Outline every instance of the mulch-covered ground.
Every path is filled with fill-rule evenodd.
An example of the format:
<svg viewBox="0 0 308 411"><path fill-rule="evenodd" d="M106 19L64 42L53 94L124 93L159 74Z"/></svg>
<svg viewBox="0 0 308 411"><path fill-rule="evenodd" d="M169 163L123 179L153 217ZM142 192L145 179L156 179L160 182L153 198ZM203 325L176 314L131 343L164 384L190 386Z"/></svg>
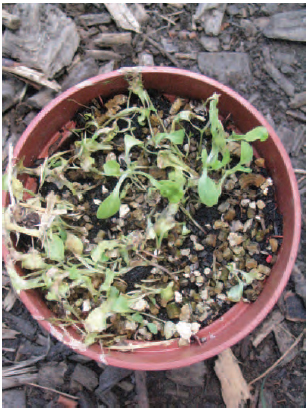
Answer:
<svg viewBox="0 0 308 411"><path fill-rule="evenodd" d="M247 407L305 408L306 341L304 332L306 317L305 313L306 185L305 159L306 155L306 98L305 94L306 74L305 23L305 4L223 4L213 9L206 9L206 4L127 4L135 19L135 30L120 27L119 15L102 4L8 4L4 5L3 24L3 96L2 151L3 170L6 166L9 144L15 144L31 120L56 95L87 78L122 67L142 65L152 65L184 68L213 77L237 91L257 108L273 126L289 154L297 177L302 203L302 237L296 263L290 280L276 307L256 330L232 348L244 378L248 383L259 377L287 352L283 360L267 374L252 385ZM66 407L95 408L122 408L147 406L147 400L151 408L224 407L229 404L222 392L217 370L217 357L184 369L142 373L105 366L78 355L42 330L13 292L4 267L3 272L3 365L5 375L3 381L3 408L59 408ZM35 70L35 80L24 70L16 70L17 63ZM147 384L148 395L144 391Z"/></svg>

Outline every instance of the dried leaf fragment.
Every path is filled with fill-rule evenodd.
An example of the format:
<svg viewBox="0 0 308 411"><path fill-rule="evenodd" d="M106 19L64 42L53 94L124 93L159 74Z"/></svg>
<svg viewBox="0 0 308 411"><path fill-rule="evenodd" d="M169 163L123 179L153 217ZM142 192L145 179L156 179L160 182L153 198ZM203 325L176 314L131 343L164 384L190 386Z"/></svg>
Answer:
<svg viewBox="0 0 308 411"><path fill-rule="evenodd" d="M241 189L245 189L251 186L261 187L260 186L267 180L260 174L245 174L240 177L239 181L241 188Z"/></svg>
<svg viewBox="0 0 308 411"><path fill-rule="evenodd" d="M248 385L242 374L241 370L239 366L236 358L233 354L231 349L225 349L219 356L215 363L215 372L220 381L222 389L222 396L227 408L235 408L244 407L247 400L250 399L250 393Z"/></svg>
<svg viewBox="0 0 308 411"><path fill-rule="evenodd" d="M126 30L132 30L138 33L140 32L140 25L139 23L126 4L114 3L104 3L105 6L115 21L118 27L120 27Z"/></svg>

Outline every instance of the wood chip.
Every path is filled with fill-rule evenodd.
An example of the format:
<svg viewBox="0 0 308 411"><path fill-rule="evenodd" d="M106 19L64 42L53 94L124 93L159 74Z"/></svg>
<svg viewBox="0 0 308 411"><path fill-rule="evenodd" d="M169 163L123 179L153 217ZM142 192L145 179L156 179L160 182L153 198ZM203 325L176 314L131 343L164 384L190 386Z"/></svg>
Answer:
<svg viewBox="0 0 308 411"><path fill-rule="evenodd" d="M294 133L296 137L294 140L293 145L291 149L291 155L294 156L298 156L302 147L303 147L306 140L306 129L305 125L300 125L295 129Z"/></svg>
<svg viewBox="0 0 308 411"><path fill-rule="evenodd" d="M306 123L306 118L305 114L297 110L288 110L287 109L286 114L296 119L305 123Z"/></svg>
<svg viewBox="0 0 308 411"><path fill-rule="evenodd" d="M275 339L277 343L280 353L282 354L286 353L289 348L293 345L295 341L295 337L291 334L287 327L287 326L286 322L283 322L275 327L274 331ZM293 360L299 352L300 348L298 346L291 350L287 355L280 364L280 365L284 365Z"/></svg>
<svg viewBox="0 0 308 411"><path fill-rule="evenodd" d="M233 354L231 349L227 349L222 352L218 357L215 363L214 369L216 374L220 381L222 389L222 396L227 408L236 408L243 407L248 399L250 399L250 391L247 383L243 376L239 366L236 358Z"/></svg>
<svg viewBox="0 0 308 411"><path fill-rule="evenodd" d="M121 60L122 58L123 57L119 54L112 51L106 50L86 50L86 56L94 58L96 60L100 61Z"/></svg>
<svg viewBox="0 0 308 411"><path fill-rule="evenodd" d="M2 328L2 339L13 339L17 336L16 335L20 334L20 333L12 329Z"/></svg>
<svg viewBox="0 0 308 411"><path fill-rule="evenodd" d="M122 45L126 44L130 45L132 40L132 34L130 33L102 33L94 39L94 44L97 46L103 46L103 47L107 46Z"/></svg>
<svg viewBox="0 0 308 411"><path fill-rule="evenodd" d="M256 337L253 341L252 343L254 347L257 347L267 336L274 328L284 320L284 316L281 313L279 309L272 311L263 323Z"/></svg>
<svg viewBox="0 0 308 411"><path fill-rule="evenodd" d="M20 26L21 22L19 17L9 13L5 10L2 10L2 24L9 29L14 30L18 29Z"/></svg>
<svg viewBox="0 0 308 411"><path fill-rule="evenodd" d="M135 17L129 9L127 5L122 3L104 3L105 6L115 21L118 27L122 28L126 30L131 30L140 33L140 25Z"/></svg>
<svg viewBox="0 0 308 411"><path fill-rule="evenodd" d="M293 109L296 109L301 107L305 105L306 105L306 90L305 92L299 93L294 96L295 97L291 99L289 103L289 107Z"/></svg>
<svg viewBox="0 0 308 411"><path fill-rule="evenodd" d="M44 86L56 91L57 92L61 90L61 86L54 80L53 81L49 81L44 74L32 69L25 66L7 67L2 66L2 71L5 73L10 73L17 76L17 77L28 80L32 82L41 86Z"/></svg>
<svg viewBox="0 0 308 411"><path fill-rule="evenodd" d="M11 288L5 298L3 302L3 307L5 311L10 311L13 307L17 299L17 296L14 290Z"/></svg>
<svg viewBox="0 0 308 411"><path fill-rule="evenodd" d="M269 61L266 61L264 65L265 70L269 75L279 86L287 95L292 97L294 96L295 88L293 84Z"/></svg>

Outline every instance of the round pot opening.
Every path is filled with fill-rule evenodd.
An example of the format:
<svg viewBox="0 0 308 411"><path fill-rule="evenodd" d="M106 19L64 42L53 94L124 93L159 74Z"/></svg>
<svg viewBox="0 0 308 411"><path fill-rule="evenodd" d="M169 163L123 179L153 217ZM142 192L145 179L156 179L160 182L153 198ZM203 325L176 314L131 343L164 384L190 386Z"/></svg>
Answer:
<svg viewBox="0 0 308 411"><path fill-rule="evenodd" d="M288 156L275 132L258 111L234 91L212 79L181 69L150 67L152 68L140 68L145 89L153 89L166 94L204 101L215 92L220 94L219 109L222 116L231 113L236 126L243 134L257 126L265 126L270 136L266 142L255 142L254 147L259 156L264 157L276 191L278 207L283 216L284 232L283 242L276 262L261 294L255 302L250 304L238 303L210 325L200 330L197 335L204 341L201 345L194 343L189 346L179 347L176 342L155 344L143 349L122 351L103 349L97 343L87 348L83 345L77 332L71 327L66 333L58 327L50 323L47 319L53 316L43 301L34 290L20 292L20 297L34 318L55 337L76 351L97 361L103 362L109 365L132 369L159 370L181 367L212 357L241 340L255 328L266 316L275 304L287 283L295 261L300 237L301 220L300 200L295 176ZM25 165L30 166L36 158L45 157L50 147L55 143L59 145L66 136L65 130L69 128L69 123L78 109L98 96L106 97L121 93L127 89L125 74L129 69L123 69L114 72L92 78L66 91L54 100L33 120L16 145L14 155L18 158L25 157ZM3 197L3 206L7 205L10 197L5 193ZM4 259L8 253L4 247Z"/></svg>

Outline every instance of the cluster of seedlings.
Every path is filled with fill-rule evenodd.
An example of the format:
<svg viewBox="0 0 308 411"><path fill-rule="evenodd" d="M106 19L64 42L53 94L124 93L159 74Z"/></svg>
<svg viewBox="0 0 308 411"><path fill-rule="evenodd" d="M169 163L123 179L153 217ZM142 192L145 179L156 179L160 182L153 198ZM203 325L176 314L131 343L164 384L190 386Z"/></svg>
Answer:
<svg viewBox="0 0 308 411"><path fill-rule="evenodd" d="M73 325L81 332L86 346L98 341L104 346L116 346L128 338L142 342L178 338L180 345L187 345L202 326L207 325L238 301L251 302L258 297L276 259L282 236L281 218L276 209L273 183L266 170L264 159L255 157L251 143L257 140L266 141L268 131L260 126L243 135L235 133L232 122L221 123L217 108L219 97L216 93L204 102L178 98L171 102L163 95L145 90L140 75L131 73L128 77L129 91L105 100L98 98L74 117L75 127L60 151L40 161L33 167L25 167L22 160L14 162L12 157L3 183L10 194L11 201L4 213L4 225L9 253L8 270L16 291L38 288L57 317L55 321L63 327ZM35 193L26 188L29 175L36 180L37 189ZM26 274L20 277L15 270L15 264L19 264Z"/></svg>

